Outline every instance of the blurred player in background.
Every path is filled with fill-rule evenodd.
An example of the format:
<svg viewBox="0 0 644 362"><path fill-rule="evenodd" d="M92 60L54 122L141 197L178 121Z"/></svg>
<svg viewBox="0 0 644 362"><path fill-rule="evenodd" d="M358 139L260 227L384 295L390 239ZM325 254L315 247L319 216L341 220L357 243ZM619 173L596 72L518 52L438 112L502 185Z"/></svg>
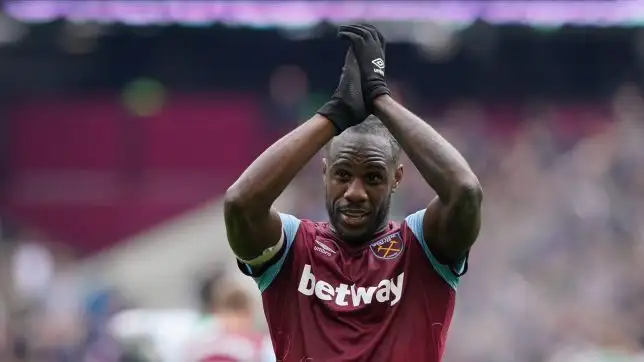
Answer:
<svg viewBox="0 0 644 362"><path fill-rule="evenodd" d="M269 362L275 360L268 340L262 335L256 332L254 325L254 308L252 298L246 289L227 276L219 274L204 284L201 294L204 304L204 311L205 317L200 323L196 331L186 346L186 362Z"/></svg>
<svg viewBox="0 0 644 362"><path fill-rule="evenodd" d="M477 178L461 155L429 125L391 98L385 80L384 38L370 24L340 27L340 35L351 43L338 87L332 98L313 117L278 141L261 154L226 192L225 217L230 245L240 261L242 271L254 277L259 286L277 360L292 361L439 362L442 356L455 302L455 293L459 278L466 270L467 255L479 232L482 192ZM313 222L277 212L271 206L303 166L327 144L323 168L329 222ZM402 148L437 195L426 208L410 215L400 224L388 220L390 198L402 181L403 169L398 160Z"/></svg>

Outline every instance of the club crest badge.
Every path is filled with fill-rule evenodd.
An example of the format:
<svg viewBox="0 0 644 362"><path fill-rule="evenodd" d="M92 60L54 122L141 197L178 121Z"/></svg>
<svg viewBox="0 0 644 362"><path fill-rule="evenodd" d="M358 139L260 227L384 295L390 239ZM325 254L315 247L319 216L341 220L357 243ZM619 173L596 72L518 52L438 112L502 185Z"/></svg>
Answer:
<svg viewBox="0 0 644 362"><path fill-rule="evenodd" d="M393 259L397 257L402 254L404 248L404 244L402 239L399 233L393 233L382 238L374 242L370 245L370 249L375 256L382 259Z"/></svg>

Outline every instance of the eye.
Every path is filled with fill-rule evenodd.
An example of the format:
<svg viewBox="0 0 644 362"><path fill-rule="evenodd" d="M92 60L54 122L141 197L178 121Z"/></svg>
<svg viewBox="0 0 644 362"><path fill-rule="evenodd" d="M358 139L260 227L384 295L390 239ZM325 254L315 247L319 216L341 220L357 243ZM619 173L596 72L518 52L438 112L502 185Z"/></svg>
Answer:
<svg viewBox="0 0 644 362"><path fill-rule="evenodd" d="M381 183L384 181L384 177L381 175L376 173L372 173L367 175L366 180L367 182L375 184L376 183Z"/></svg>
<svg viewBox="0 0 644 362"><path fill-rule="evenodd" d="M335 171L334 174L336 178L342 181L348 181L351 177L351 175L345 170L339 169Z"/></svg>

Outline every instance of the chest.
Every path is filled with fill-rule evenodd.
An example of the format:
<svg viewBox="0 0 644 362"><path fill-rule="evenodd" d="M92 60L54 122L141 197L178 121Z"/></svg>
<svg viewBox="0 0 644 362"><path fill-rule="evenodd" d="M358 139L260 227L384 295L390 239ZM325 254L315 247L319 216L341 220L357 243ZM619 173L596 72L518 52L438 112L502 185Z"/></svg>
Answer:
<svg viewBox="0 0 644 362"><path fill-rule="evenodd" d="M406 286L406 278L410 249L401 233L397 231L384 236L361 248L350 250L331 239L317 236L303 244L302 260L298 264L302 267L299 272L298 291L301 295L320 301L331 308L345 310L352 310L371 305L385 307L397 305L401 300Z"/></svg>
<svg viewBox="0 0 644 362"><path fill-rule="evenodd" d="M393 277L396 272L402 270L408 261L409 247L401 232L397 231L382 237L368 244L358 248L351 248L341 244L335 240L321 236L317 236L304 243L305 261L329 279L350 283L356 283L360 284L373 283Z"/></svg>

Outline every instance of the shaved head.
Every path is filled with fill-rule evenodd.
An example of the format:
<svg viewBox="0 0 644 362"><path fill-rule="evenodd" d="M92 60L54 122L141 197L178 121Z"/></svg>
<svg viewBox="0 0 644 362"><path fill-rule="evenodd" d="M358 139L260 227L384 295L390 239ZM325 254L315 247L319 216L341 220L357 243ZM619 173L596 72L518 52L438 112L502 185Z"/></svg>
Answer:
<svg viewBox="0 0 644 362"><path fill-rule="evenodd" d="M366 120L359 124L349 128L329 142L326 147L325 154L328 159L333 159L339 146L348 143L365 142L375 142L380 144L377 146L386 147L382 150L387 153L392 163L397 164L400 158L401 148L398 143L386 127L376 116L370 115ZM382 140L377 140L378 137Z"/></svg>

